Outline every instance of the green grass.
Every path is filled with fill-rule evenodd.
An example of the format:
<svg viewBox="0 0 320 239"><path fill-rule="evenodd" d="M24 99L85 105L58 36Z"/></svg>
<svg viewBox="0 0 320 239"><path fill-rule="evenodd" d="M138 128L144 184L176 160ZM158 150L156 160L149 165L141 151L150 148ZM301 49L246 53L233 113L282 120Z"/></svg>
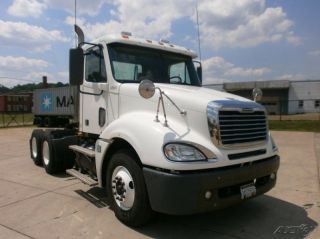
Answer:
<svg viewBox="0 0 320 239"><path fill-rule="evenodd" d="M270 120L269 123L269 127L271 130L284 131L295 131L314 132L320 132L320 121L312 121L310 120L306 121L300 120L294 121L288 120L282 121L274 120Z"/></svg>

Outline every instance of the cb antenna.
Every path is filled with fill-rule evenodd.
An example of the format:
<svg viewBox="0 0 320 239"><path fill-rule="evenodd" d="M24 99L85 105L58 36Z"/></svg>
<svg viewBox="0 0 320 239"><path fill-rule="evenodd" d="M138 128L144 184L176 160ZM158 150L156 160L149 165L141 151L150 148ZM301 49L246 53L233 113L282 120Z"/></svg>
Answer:
<svg viewBox="0 0 320 239"><path fill-rule="evenodd" d="M199 20L198 7L198 0L196 3L196 13L197 27L198 41L198 45L199 59L201 63L201 57L202 59L201 54L201 47L200 32Z"/></svg>
<svg viewBox="0 0 320 239"><path fill-rule="evenodd" d="M74 0L74 7L75 5L74 10L74 24L76 27L77 19L77 0ZM75 41L75 47L77 47L77 35L75 31L74 35Z"/></svg>

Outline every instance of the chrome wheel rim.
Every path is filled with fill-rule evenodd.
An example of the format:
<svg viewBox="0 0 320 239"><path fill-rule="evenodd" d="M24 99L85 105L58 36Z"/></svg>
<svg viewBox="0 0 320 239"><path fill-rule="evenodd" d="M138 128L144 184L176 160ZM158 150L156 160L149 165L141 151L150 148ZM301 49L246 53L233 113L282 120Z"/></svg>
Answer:
<svg viewBox="0 0 320 239"><path fill-rule="evenodd" d="M117 166L114 170L112 176L112 191L114 199L116 203L121 209L126 211L131 209L134 203L135 195L135 187L133 179L130 173L125 167L121 166Z"/></svg>
<svg viewBox="0 0 320 239"><path fill-rule="evenodd" d="M37 158L38 154L37 147L37 141L35 137L33 137L31 143L32 150L31 148L32 152L32 154L33 158Z"/></svg>
<svg viewBox="0 0 320 239"><path fill-rule="evenodd" d="M50 159L49 150L49 146L47 141L44 141L43 143L42 152L44 164L47 166L49 163Z"/></svg>

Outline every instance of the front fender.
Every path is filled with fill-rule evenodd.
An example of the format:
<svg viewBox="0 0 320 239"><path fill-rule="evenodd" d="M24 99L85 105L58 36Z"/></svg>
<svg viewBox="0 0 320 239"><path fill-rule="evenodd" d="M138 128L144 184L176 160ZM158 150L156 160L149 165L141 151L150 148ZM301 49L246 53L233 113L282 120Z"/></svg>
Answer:
<svg viewBox="0 0 320 239"><path fill-rule="evenodd" d="M162 116L159 116L160 122L155 122L155 114L144 112L134 112L125 114L113 122L101 133L100 138L109 142L114 138L120 138L126 141L134 148L138 155L142 164L149 166L175 170L187 170L193 169L196 163L192 164L175 163L167 160L163 153L162 146L169 141L178 140L183 140L195 142L205 145L209 142L202 134L191 129L188 125L187 121L183 119L180 120L170 119L168 123L170 125L167 127L163 125L164 120Z"/></svg>
<svg viewBox="0 0 320 239"><path fill-rule="evenodd" d="M106 140L110 141L114 138L120 138L126 141L134 148L138 155L143 165L157 166L153 163L158 160L153 159L155 155L162 155L162 147L163 143L172 140L176 139L178 137L177 132L172 131L169 127L165 127L161 122L155 122L155 115L153 114L141 112L135 113L129 113L121 116L121 117L114 121L101 133L100 138ZM175 123L175 128L177 128L177 124Z"/></svg>
<svg viewBox="0 0 320 239"><path fill-rule="evenodd" d="M172 140L178 136L167 127L165 127L159 122L154 122L155 115L153 114L142 112L137 112L135 113L130 113L122 115L122 116L108 125L100 135L100 139L96 142L96 167L99 184L102 186L102 173L103 163L106 153L114 138L121 138L131 145L137 153L142 164L157 167L163 167L165 162L162 151L162 146L165 141Z"/></svg>

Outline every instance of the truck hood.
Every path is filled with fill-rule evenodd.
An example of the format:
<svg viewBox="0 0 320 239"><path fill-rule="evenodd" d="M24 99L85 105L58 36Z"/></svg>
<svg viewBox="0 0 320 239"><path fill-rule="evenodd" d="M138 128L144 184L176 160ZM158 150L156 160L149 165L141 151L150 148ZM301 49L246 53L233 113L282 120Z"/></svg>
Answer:
<svg viewBox="0 0 320 239"><path fill-rule="evenodd" d="M155 86L160 88L165 94L169 96L180 109L190 111L195 111L203 113L206 113L207 106L209 102L214 101L235 102L248 102L248 104L252 104L253 102L245 98L224 92L218 91L213 89L202 87L182 85L158 84L156 82ZM130 101L130 104L136 104L131 106L136 110L146 104L146 99L144 99L139 95L138 90L139 84L122 84L120 87L120 96L129 96L134 101ZM159 91L157 89L155 95L147 101L154 102L153 110L157 103L159 95ZM164 102L167 106L171 108L173 106L168 99L164 98Z"/></svg>
<svg viewBox="0 0 320 239"><path fill-rule="evenodd" d="M156 86L160 87L178 106L186 110L191 110L195 111L206 112L206 109L209 102L214 101L233 101L252 102L245 98L224 92L218 91L213 89L202 87L193 86L179 85L160 84L156 84Z"/></svg>

